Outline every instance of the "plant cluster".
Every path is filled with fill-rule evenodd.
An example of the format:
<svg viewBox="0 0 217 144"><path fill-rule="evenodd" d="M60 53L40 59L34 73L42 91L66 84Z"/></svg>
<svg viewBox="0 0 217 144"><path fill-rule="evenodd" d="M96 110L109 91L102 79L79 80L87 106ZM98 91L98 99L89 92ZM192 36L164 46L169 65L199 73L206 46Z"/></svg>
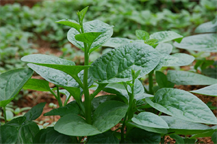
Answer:
<svg viewBox="0 0 217 144"><path fill-rule="evenodd" d="M22 57L23 50L27 54L32 53L31 44L26 43L31 39L36 39L40 38L51 43L51 46L57 47L61 47L67 42L65 33L69 27L67 26L60 26L56 23L52 22L71 16L72 20L76 18L74 13L83 7L88 5L92 5L86 17L87 20L91 20L96 18L111 25L115 25L114 30L114 36L128 37L129 38L135 39L134 31L137 29L142 29L151 33L161 30L172 30L183 35L190 35L194 25L198 25L206 21L213 19L216 13L215 0L201 0L198 6L197 2L192 2L188 0L177 0L173 2L162 0L160 1L156 0L148 1L140 0L142 1L129 0L126 2L122 0L114 0L116 1L104 0L56 0L55 2L51 1L45 1L30 8L26 6L21 6L18 4L0 6L1 33L7 33L7 36L1 35L0 39L4 46L0 47L1 56L0 58L1 62L0 64L1 68L0 73L13 68L17 68L24 64L19 63L16 59ZM8 39L21 39L21 36L23 41L20 44L15 41L8 41ZM34 33L35 37L31 37ZM66 53L70 53L70 51L66 51ZM96 53L97 56L100 56Z"/></svg>
<svg viewBox="0 0 217 144"><path fill-rule="evenodd" d="M15 69L4 73L0 75L0 106L3 108L5 123L0 129L0 137L2 143L78 143L82 142L89 143L164 143L164 136L168 135L176 140L176 143L195 142L197 137L212 136L212 140L216 143L217 123L217 119L208 106L191 93L198 93L206 95L217 96L216 91L217 79L190 72L173 70L169 70L166 75L160 71L161 67L176 66L183 66L188 65L193 62L195 58L190 55L181 53L171 54L172 49L172 45L166 42L173 40L176 47L200 51L216 52L216 20L202 25L197 28L195 32L211 32L207 34L201 34L184 38L180 35L172 31L163 31L154 33L150 35L146 31L140 30L136 31L137 40L132 40L124 38L111 38L113 31L113 27L99 20L84 22L84 18L88 8L87 7L77 12L78 21L67 19L63 19L56 22L71 27L67 34L67 38L72 44L81 49L84 53L84 65L77 65L72 61L48 55L36 54L24 56L21 60L28 63L28 68ZM33 120L37 119L42 113L45 103L41 103L37 105L30 110L25 115L7 122L6 106L14 98L21 88L42 91L50 91L57 99L59 107L44 114L44 116L61 115L55 126L40 130L37 124ZM88 61L93 51L102 46L105 46L114 48L101 56L93 62ZM211 85L195 91L188 92L183 90L173 88L174 84L187 85ZM148 75L149 83L149 87L145 88L140 79L143 75ZM44 78L44 80L35 79L31 78L34 71ZM112 94L96 97L101 90ZM59 94L63 92L66 96L66 100L62 102ZM190 139L181 137L178 135L191 135ZM114 131L110 130L119 123L121 125ZM73 95L74 101L68 103L69 97ZM49 88L49 82L55 84L54 88ZM154 74L157 83L156 87L153 81ZM91 95L89 89L96 89ZM84 101L82 101L82 95L84 95ZM210 128L209 124L214 125Z"/></svg>

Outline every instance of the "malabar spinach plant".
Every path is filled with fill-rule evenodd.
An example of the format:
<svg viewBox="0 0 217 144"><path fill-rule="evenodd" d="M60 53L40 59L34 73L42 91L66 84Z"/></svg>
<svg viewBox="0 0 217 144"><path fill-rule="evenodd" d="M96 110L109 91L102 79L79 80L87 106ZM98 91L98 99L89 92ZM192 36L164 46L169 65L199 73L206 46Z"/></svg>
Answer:
<svg viewBox="0 0 217 144"><path fill-rule="evenodd" d="M181 66L190 64L195 58L186 54L177 53L170 56L173 46L165 42L173 40L180 42L183 36L171 31L158 32L150 35L146 32L141 30L136 31L137 40L132 40L120 38L111 38L114 29L109 25L98 20L84 22L84 18L88 8L87 7L77 13L78 17L78 21L68 19L64 19L56 22L71 27L67 35L68 40L74 45L83 51L85 60L84 65L76 65L71 61L48 55L34 54L23 57L22 61L28 62L28 68L9 71L0 75L0 95L1 93L0 106L4 108L14 98L21 88L43 91L49 91L57 98L60 107L47 112L43 116L61 115L54 127L39 130L38 126L33 121L41 114L45 104L42 103L34 107L27 113L23 117L14 119L6 124L1 127L1 143L78 143L82 142L89 143L164 143L164 136L169 135L179 143L183 143L189 141L195 141L195 138L216 133L217 126L209 127L207 124L217 125L217 120L209 108L199 99L192 94L186 91L173 88L174 84L198 83L198 81L206 85L214 84L217 80L196 74L192 74L174 71L169 71L167 75L160 71L161 67L166 66ZM90 64L89 58L92 52L102 46L112 47L115 48L100 57ZM149 81L149 88L145 89L140 79L143 75L148 75ZM35 79L31 78L34 71L44 78L44 80ZM183 139L178 134L187 135L194 135L189 139ZM110 93L110 95L97 96L100 91L104 91ZM66 94L66 99L63 103L60 97L60 93ZM157 86L154 86L153 75L156 75ZM71 95L76 100L67 103ZM49 88L49 82L55 84L54 88ZM93 93L88 92L91 89L96 89ZM186 76L186 81L181 80ZM113 132L110 128L116 128ZM81 100L84 94L84 101Z"/></svg>

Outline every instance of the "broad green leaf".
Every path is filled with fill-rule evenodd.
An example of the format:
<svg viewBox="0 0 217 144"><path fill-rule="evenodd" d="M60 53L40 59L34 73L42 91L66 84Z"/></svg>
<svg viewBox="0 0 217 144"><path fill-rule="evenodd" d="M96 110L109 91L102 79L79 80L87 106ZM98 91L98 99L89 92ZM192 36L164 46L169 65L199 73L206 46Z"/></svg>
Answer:
<svg viewBox="0 0 217 144"><path fill-rule="evenodd" d="M163 63L161 64L159 65L166 66L183 66L191 64L193 62L195 58L192 56L187 54L181 53L177 53L172 55L167 55L163 57L162 61L159 63Z"/></svg>
<svg viewBox="0 0 217 144"><path fill-rule="evenodd" d="M186 91L177 89L169 88L163 88L159 90L155 93L155 95L153 101L152 101L148 98L146 98L146 102L154 108L162 112L177 118L179 118L187 121L201 123L213 124L217 124L217 119L215 116L205 103L204 103L198 98L192 94Z"/></svg>
<svg viewBox="0 0 217 144"><path fill-rule="evenodd" d="M85 33L92 32L102 32L102 34L98 37L97 38L93 43L90 48L90 53L101 46L107 41L108 41L111 36L112 36L113 32L113 28L107 24L98 20L93 20L95 21L85 22L84 25L84 31ZM84 50L84 46L83 42L78 41L75 39L75 35L79 34L79 33L76 29L72 28L68 31L67 37L70 42L77 47L83 50Z"/></svg>
<svg viewBox="0 0 217 144"><path fill-rule="evenodd" d="M158 41L158 43L168 42L169 41L177 39L184 37L172 31L163 31L161 32L157 32L150 35L150 39L157 39Z"/></svg>
<svg viewBox="0 0 217 144"><path fill-rule="evenodd" d="M211 138L214 143L216 144L217 142L217 131L215 131L212 136L212 138Z"/></svg>
<svg viewBox="0 0 217 144"><path fill-rule="evenodd" d="M32 55L28 55L21 58L22 61L27 62L38 64L52 64L65 65L74 66L75 64L74 62L60 58L53 56L42 54L30 54Z"/></svg>
<svg viewBox="0 0 217 144"><path fill-rule="evenodd" d="M160 54L152 47L143 43L128 43L130 44L123 45L117 48L110 51L102 56L92 63L92 66L89 70L91 76L96 80L101 83L109 83L122 82L132 80L131 75L131 70L137 71L141 70L139 78L140 77L141 77L153 70L159 62L160 58Z"/></svg>
<svg viewBox="0 0 217 144"><path fill-rule="evenodd" d="M10 110L6 110L6 117L7 121L11 121L13 119L14 115L12 111Z"/></svg>
<svg viewBox="0 0 217 144"><path fill-rule="evenodd" d="M178 135L174 134L173 134L169 136L173 139L175 139L176 143L177 144L184 144L184 142L183 138Z"/></svg>
<svg viewBox="0 0 217 144"><path fill-rule="evenodd" d="M79 85L75 80L74 78L73 78L69 75L59 70L53 69L54 68L49 68L44 66L40 66L35 64L28 64L28 66L41 76L46 80L49 82L50 82L58 86L73 87L79 87Z"/></svg>
<svg viewBox="0 0 217 144"><path fill-rule="evenodd" d="M154 128L150 127L143 126L135 123L129 122L125 125L127 125L131 126L145 130L149 132L157 133L162 134L167 134L168 133L167 129Z"/></svg>
<svg viewBox="0 0 217 144"><path fill-rule="evenodd" d="M136 35L139 40L148 40L149 39L149 35L146 31L140 30L136 30Z"/></svg>
<svg viewBox="0 0 217 144"><path fill-rule="evenodd" d="M103 144L101 143L108 144L119 144L119 141L117 137L115 137L113 133L115 132L112 131L107 131L107 132L93 136L89 137L89 140L88 138L87 144L94 144L92 143L96 144L99 143Z"/></svg>
<svg viewBox="0 0 217 144"><path fill-rule="evenodd" d="M127 43L131 43L135 41L133 40L132 40L125 38L121 38L115 37L117 38L110 38L107 42L102 45L105 47L112 47L116 48L122 45L125 45Z"/></svg>
<svg viewBox="0 0 217 144"><path fill-rule="evenodd" d="M167 77L163 72L157 71L156 72L156 80L158 84L159 87L162 88L173 88L174 86L174 84L169 81L168 81Z"/></svg>
<svg viewBox="0 0 217 144"><path fill-rule="evenodd" d="M113 99L114 98L116 97L113 95L105 95L103 96L96 97L91 101L93 108L93 110L97 109L97 107L101 104L105 102Z"/></svg>
<svg viewBox="0 0 217 144"><path fill-rule="evenodd" d="M50 111L44 114L44 116L61 115L59 116L63 117L65 115L73 113L71 114L79 114L80 110L79 106L78 105L75 101L73 101L69 103L65 106L54 109L53 109Z"/></svg>
<svg viewBox="0 0 217 144"><path fill-rule="evenodd" d="M160 45L159 43L155 49L158 51L159 51L159 52L162 56L164 54L168 55L172 52L173 46L171 44L167 43L160 43Z"/></svg>
<svg viewBox="0 0 217 144"><path fill-rule="evenodd" d="M181 119L168 116L161 116L162 120L163 118L165 122L166 121L169 127L168 131L169 133L182 134L186 135L191 134L189 135L194 134L205 132L212 130L209 126L203 124L197 123L186 121Z"/></svg>
<svg viewBox="0 0 217 144"><path fill-rule="evenodd" d="M68 19L61 19L63 20L56 21L56 23L61 24L75 28L79 33L81 26L81 25L76 22L76 21Z"/></svg>
<svg viewBox="0 0 217 144"><path fill-rule="evenodd" d="M83 118L75 114L69 114L64 116L56 123L55 127L54 127L56 131L60 132L60 133L72 136L91 136L102 133L108 130L117 124L124 116L128 108L129 107L125 104L121 102L117 101L108 101L106 102L101 104L95 111L93 117L93 124L91 125L87 123L86 122Z"/></svg>
<svg viewBox="0 0 217 144"><path fill-rule="evenodd" d="M64 87L70 94L71 95L72 95L74 99L78 102L81 102L81 92L80 88L72 87Z"/></svg>
<svg viewBox="0 0 217 144"><path fill-rule="evenodd" d="M31 121L36 119L42 114L43 110L44 107L46 103L44 102L42 103L41 103L35 106L28 111L24 116L26 117L26 121Z"/></svg>
<svg viewBox="0 0 217 144"><path fill-rule="evenodd" d="M190 50L198 51L213 52L217 52L217 34L199 34L201 35L197 35L186 37L180 42L182 43L179 43L175 42L174 45L179 48Z"/></svg>
<svg viewBox="0 0 217 144"><path fill-rule="evenodd" d="M14 99L17 94L18 94L21 89L25 84L31 77L33 73L33 71L31 69L27 68L20 68L22 69L17 69L11 70L1 74L0 77L0 107L5 107L10 101Z"/></svg>
<svg viewBox="0 0 217 144"><path fill-rule="evenodd" d="M24 85L23 89L28 89L42 91L50 91L49 82L45 81L46 80L36 79L29 79L25 85Z"/></svg>
<svg viewBox="0 0 217 144"><path fill-rule="evenodd" d="M197 133L193 135L192 136L190 139L193 139L201 137L211 137L212 135L216 130L207 130L209 131L205 131L203 132Z"/></svg>
<svg viewBox="0 0 217 144"><path fill-rule="evenodd" d="M195 90L190 92L204 95L214 96L217 96L217 84L213 84L213 85L208 86L201 89Z"/></svg>
<svg viewBox="0 0 217 144"><path fill-rule="evenodd" d="M79 41L90 44L90 45L94 42L96 38L102 34L104 32L86 32L88 33L83 33L75 35L75 39L78 41Z"/></svg>
<svg viewBox="0 0 217 144"><path fill-rule="evenodd" d="M127 139L130 140L134 143L149 144L147 143L154 144L159 144L161 139L161 135L156 133L149 132L138 128L134 128L130 130L128 134L127 132Z"/></svg>
<svg viewBox="0 0 217 144"><path fill-rule="evenodd" d="M134 116L132 119L133 122L139 125L145 126L148 127L158 128L162 128L166 129L169 128L167 124L162 118L155 114L148 112L143 112L139 113L140 114Z"/></svg>
<svg viewBox="0 0 217 144"><path fill-rule="evenodd" d="M77 12L78 18L79 16L79 21L82 22L83 22L84 17L89 7L89 6L86 7L82 9L82 10Z"/></svg>
<svg viewBox="0 0 217 144"><path fill-rule="evenodd" d="M217 67L212 67L214 68L210 67L206 69L204 69L202 71L202 73L207 76L217 79Z"/></svg>
<svg viewBox="0 0 217 144"><path fill-rule="evenodd" d="M204 33L213 32L217 32L217 16L215 19L209 22L204 23L200 25L195 29L195 33Z"/></svg>
<svg viewBox="0 0 217 144"><path fill-rule="evenodd" d="M56 131L55 131L53 127L48 127L48 128L40 130L37 134L34 139L34 143L47 144L65 144L74 143L78 143L76 137L72 137L65 135L62 134Z"/></svg>
<svg viewBox="0 0 217 144"><path fill-rule="evenodd" d="M21 117L14 119L11 121L0 127L1 133L0 132L2 143L23 143L21 144L28 143L33 143L33 140L35 136L39 131L39 128L37 124L33 122L24 123L25 119L25 117Z"/></svg>
<svg viewBox="0 0 217 144"><path fill-rule="evenodd" d="M203 75L190 72L183 71L169 70L167 74L167 77L170 82L180 85L210 85L215 84L217 83L217 79L211 78Z"/></svg>

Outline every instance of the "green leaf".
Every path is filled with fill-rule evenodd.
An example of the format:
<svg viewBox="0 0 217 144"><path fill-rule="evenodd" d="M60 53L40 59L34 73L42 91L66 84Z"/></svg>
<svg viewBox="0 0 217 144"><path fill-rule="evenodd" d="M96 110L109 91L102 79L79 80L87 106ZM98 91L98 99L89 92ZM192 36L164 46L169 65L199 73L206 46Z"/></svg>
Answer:
<svg viewBox="0 0 217 144"><path fill-rule="evenodd" d="M117 96L111 95L105 95L103 96L96 97L91 101L93 108L93 110L97 109L98 106L103 103L107 101L111 100Z"/></svg>
<svg viewBox="0 0 217 144"><path fill-rule="evenodd" d="M172 52L173 46L171 44L167 43L160 43L160 45L159 43L155 49L158 51L159 51L159 52L162 56L163 54L168 55Z"/></svg>
<svg viewBox="0 0 217 144"><path fill-rule="evenodd" d="M215 84L217 83L217 79L211 78L203 75L190 72L183 71L169 70L167 74L167 77L170 82L180 85L210 85Z"/></svg>
<svg viewBox="0 0 217 144"><path fill-rule="evenodd" d="M65 135L62 134L56 131L55 131L53 127L48 127L48 128L40 130L37 134L34 139L34 143L47 144L65 144L74 143L78 143L76 137L72 137Z"/></svg>
<svg viewBox="0 0 217 144"><path fill-rule="evenodd" d="M148 40L149 38L149 33L145 32L147 31L140 30L136 30L136 35L139 40Z"/></svg>
<svg viewBox="0 0 217 144"><path fill-rule="evenodd" d="M11 121L0 127L1 133L0 132L2 143L23 143L21 144L28 143L33 143L33 140L35 136L39 131L39 128L37 124L33 122L24 123L25 119L25 117L21 117L14 119Z"/></svg>
<svg viewBox="0 0 217 144"><path fill-rule="evenodd" d="M169 126L168 133L181 134L186 135L190 134L188 135L195 134L205 132L212 130L209 126L203 124L191 122L183 120L178 118L167 116L161 116L162 119L167 122L168 126Z"/></svg>
<svg viewBox="0 0 217 144"><path fill-rule="evenodd" d="M97 32L102 33L101 35L97 37L97 38L93 43L90 48L90 53L92 52L101 46L107 41L108 41L111 36L112 36L113 32L113 28L107 24L98 20L93 20L95 21L85 22L84 25L84 32L86 33L93 32ZM67 37L70 42L77 47L83 50L84 50L84 46L83 42L77 41L75 38L76 35L80 33L76 30L77 29L71 28L68 32Z"/></svg>
<svg viewBox="0 0 217 144"><path fill-rule="evenodd" d="M127 135L127 139L131 140L134 143L138 143L145 144L149 143L154 144L159 144L161 139L161 135L156 133L149 132L138 128L135 128L131 129Z"/></svg>
<svg viewBox="0 0 217 144"><path fill-rule="evenodd" d="M83 118L75 114L69 114L62 117L56 124L54 128L60 133L72 136L90 136L102 133L108 130L117 124L124 116L127 111L128 107L127 105L121 102L117 101L108 101L106 102L101 104L95 111L93 117L93 124L91 125L87 123L86 122Z"/></svg>
<svg viewBox="0 0 217 144"><path fill-rule="evenodd" d="M150 35L150 39L157 39L159 44L160 43L166 42L180 38L184 37L172 31L163 31L161 32L157 32Z"/></svg>
<svg viewBox="0 0 217 144"><path fill-rule="evenodd" d="M56 21L56 23L61 24L72 27L73 28L75 28L79 33L81 26L81 25L76 22L76 21L68 19L61 19L63 20Z"/></svg>
<svg viewBox="0 0 217 144"><path fill-rule="evenodd" d="M107 144L105 143L110 144L119 144L119 141L117 137L115 137L112 131L107 131L107 132L93 136L89 137L88 142L87 140L87 144L94 144L92 143L96 144L99 143L103 144L101 143Z"/></svg>
<svg viewBox="0 0 217 144"><path fill-rule="evenodd" d="M174 45L179 48L190 50L198 51L213 52L217 52L217 34L199 34L201 35L197 35L186 37L180 42L182 43L179 43L175 42Z"/></svg>
<svg viewBox="0 0 217 144"><path fill-rule="evenodd" d="M40 91L50 91L49 82L45 81L46 80L36 79L29 79L25 85L24 85L23 89L28 89Z"/></svg>
<svg viewBox="0 0 217 144"><path fill-rule="evenodd" d="M143 112L139 113L140 114L134 116L132 119L133 122L139 125L145 126L148 127L158 128L162 128L166 129L169 128L167 124L162 118L155 114L148 112Z"/></svg>
<svg viewBox="0 0 217 144"><path fill-rule="evenodd" d="M192 136L190 139L193 139L201 137L211 137L212 135L216 130L207 130L209 131L205 131L203 132L197 133L193 135Z"/></svg>
<svg viewBox="0 0 217 144"><path fill-rule="evenodd" d="M24 116L26 117L26 121L31 121L36 119L42 114L43 110L44 107L46 103L44 102L42 103L41 103L35 106L27 112Z"/></svg>
<svg viewBox="0 0 217 144"><path fill-rule="evenodd" d="M145 130L149 132L157 133L162 134L167 134L168 133L167 129L162 129L149 127L143 126L135 123L129 122L125 125L127 125L131 126Z"/></svg>
<svg viewBox="0 0 217 144"><path fill-rule="evenodd" d="M211 138L214 143L216 144L217 142L217 131L215 131L212 136L212 138Z"/></svg>
<svg viewBox="0 0 217 144"><path fill-rule="evenodd" d="M75 64L74 62L67 60L63 59L53 56L42 54L30 54L32 55L28 55L21 58L22 61L27 62L38 64L52 64L65 65L74 66Z"/></svg>
<svg viewBox="0 0 217 144"><path fill-rule="evenodd" d="M125 38L121 38L115 37L117 38L110 38L107 42L102 45L105 47L112 47L116 48L122 45L125 45L127 43L131 43L135 41L133 40L132 40Z"/></svg>
<svg viewBox="0 0 217 144"><path fill-rule="evenodd" d="M195 33L204 33L213 32L217 32L217 16L215 19L209 22L204 23L200 25L195 29Z"/></svg>
<svg viewBox="0 0 217 144"><path fill-rule="evenodd" d="M167 77L163 72L157 71L156 72L156 80L158 84L159 87L162 88L173 88L174 86L174 84L169 81L168 81Z"/></svg>
<svg viewBox="0 0 217 144"><path fill-rule="evenodd" d="M80 23L83 22L84 17L89 7L88 5L87 7L86 7L80 11L77 12L77 14L79 18Z"/></svg>
<svg viewBox="0 0 217 144"><path fill-rule="evenodd" d="M41 76L46 80L49 82L50 82L58 86L71 87L79 87L79 85L75 80L74 78L73 78L69 75L59 70L53 69L54 68L49 68L44 66L40 66L35 64L28 64L28 66Z"/></svg>
<svg viewBox="0 0 217 144"><path fill-rule="evenodd" d="M160 65L165 66L183 66L191 64L194 60L195 58L192 56L187 54L181 53L175 53L177 54L169 55L164 56L160 63Z"/></svg>
<svg viewBox="0 0 217 144"><path fill-rule="evenodd" d="M24 85L31 77L33 73L34 72L30 69L26 68L20 68L22 69L17 69L11 70L1 74L0 77L0 107L5 107L9 102L15 98L15 97L19 92Z"/></svg>
<svg viewBox="0 0 217 144"><path fill-rule="evenodd" d="M179 118L187 121L201 123L213 124L217 124L217 120L213 113L212 112L205 103L204 103L198 98L192 94L186 91L177 89L169 88L163 88L159 90L158 90L155 95L153 101L153 102L148 98L146 98L146 102L154 108L162 112L177 118Z"/></svg>
<svg viewBox="0 0 217 144"><path fill-rule="evenodd" d="M210 67L206 69L204 69L203 68L202 73L207 76L217 79L217 67L212 68Z"/></svg>
<svg viewBox="0 0 217 144"><path fill-rule="evenodd" d="M75 39L78 41L79 41L90 44L91 45L97 38L98 37L104 32L86 32L88 33L83 33L75 35Z"/></svg>
<svg viewBox="0 0 217 144"><path fill-rule="evenodd" d="M159 62L160 58L160 54L154 49L150 46L143 43L128 43L130 44L123 45L117 48L110 51L102 56L92 63L92 67L89 70L91 76L96 80L101 83L108 83L121 82L128 81L132 79L131 72L131 68L135 71L141 70L139 78L140 77L141 77L153 70Z"/></svg>
<svg viewBox="0 0 217 144"><path fill-rule="evenodd" d="M75 101L73 101L69 103L65 106L61 107L60 107L56 109L52 109L52 110L44 114L44 116L61 115L59 116L63 117L65 115L73 113L71 114L78 114L80 113L80 109L78 105Z"/></svg>
<svg viewBox="0 0 217 144"><path fill-rule="evenodd" d="M184 144L184 142L183 138L178 135L174 134L173 134L169 136L173 139L175 139L176 143L177 144Z"/></svg>
<svg viewBox="0 0 217 144"><path fill-rule="evenodd" d="M64 87L70 94L71 95L72 95L74 99L78 102L81 102L81 95L80 97L81 93L81 90L79 88L71 87Z"/></svg>
<svg viewBox="0 0 217 144"><path fill-rule="evenodd" d="M201 89L195 90L190 92L204 95L214 96L217 96L217 84L213 84L213 85L208 86Z"/></svg>

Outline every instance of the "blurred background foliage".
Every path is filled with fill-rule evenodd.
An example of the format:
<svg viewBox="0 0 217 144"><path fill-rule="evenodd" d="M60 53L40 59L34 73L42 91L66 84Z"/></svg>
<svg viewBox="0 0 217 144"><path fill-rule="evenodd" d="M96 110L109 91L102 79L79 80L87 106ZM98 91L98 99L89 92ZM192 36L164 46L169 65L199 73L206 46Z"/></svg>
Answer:
<svg viewBox="0 0 217 144"><path fill-rule="evenodd" d="M27 6L25 6L25 0L15 0L10 4L4 3L4 0L0 8L0 73L13 68L23 67L23 64L18 60L23 56L37 51L35 48L39 47L41 41L49 43L49 46L53 48L62 48L63 56L67 56L67 53L76 55L74 51L70 50L70 45L67 45L68 42L66 36L69 27L57 24L55 21L66 18L77 20L76 12L84 7L89 5L89 11L86 16L86 21L98 19L111 25L114 25L114 32L113 37L124 37L134 39L136 38L135 34L135 30L139 29L147 31L149 33L153 33L159 31L172 30L184 36L192 35L197 26L207 21L214 19L217 14L217 0L42 0L38 0L34 1L34 5L28 5L28 0L26 0Z"/></svg>

